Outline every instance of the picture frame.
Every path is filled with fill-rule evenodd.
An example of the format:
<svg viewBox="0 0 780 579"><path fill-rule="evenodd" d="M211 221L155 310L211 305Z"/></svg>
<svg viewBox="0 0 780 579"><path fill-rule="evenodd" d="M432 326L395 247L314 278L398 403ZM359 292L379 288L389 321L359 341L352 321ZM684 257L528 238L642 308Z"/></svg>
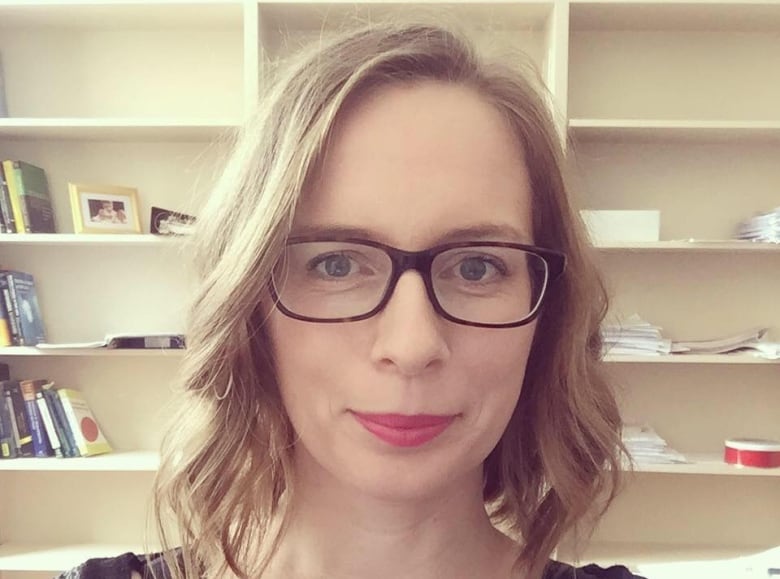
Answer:
<svg viewBox="0 0 780 579"><path fill-rule="evenodd" d="M137 189L115 185L70 183L68 185L75 233L124 234L140 234L141 230Z"/></svg>

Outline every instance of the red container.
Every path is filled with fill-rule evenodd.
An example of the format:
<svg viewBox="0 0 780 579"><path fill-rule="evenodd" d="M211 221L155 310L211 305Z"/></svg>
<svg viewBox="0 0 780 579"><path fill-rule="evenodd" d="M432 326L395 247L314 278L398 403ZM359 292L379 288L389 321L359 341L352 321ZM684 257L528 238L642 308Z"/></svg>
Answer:
<svg viewBox="0 0 780 579"><path fill-rule="evenodd" d="M763 468L775 468L780 467L780 441L760 439L741 438L739 439L730 439L725 441L725 446L724 459L726 463L730 464Z"/></svg>

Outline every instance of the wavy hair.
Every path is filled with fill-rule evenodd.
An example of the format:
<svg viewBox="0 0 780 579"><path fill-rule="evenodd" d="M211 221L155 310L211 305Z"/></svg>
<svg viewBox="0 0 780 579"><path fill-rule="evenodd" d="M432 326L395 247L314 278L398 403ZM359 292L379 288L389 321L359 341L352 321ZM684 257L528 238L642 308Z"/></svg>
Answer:
<svg viewBox="0 0 780 579"><path fill-rule="evenodd" d="M537 245L563 251L568 258L566 274L552 289L536 329L519 401L503 437L484 462L484 501L494 523L518 540L518 563L530 577L540 577L555 547L595 510L602 515L619 488L621 469L620 416L612 390L602 371L600 326L609 300L579 219L568 198L564 154L542 83L532 70L481 56L465 34L436 24L376 24L341 33L275 68L257 111L238 134L225 169L200 216L192 247L199 284L191 308L178 409L163 440L160 468L154 482L154 522L173 577L218 577L228 571L244 579L261 577L283 535L294 490L291 455L295 435L281 401L260 308L267 280L285 245L300 194L315 178L334 125L346 103L367 91L394 83L433 81L469 86L500 111L523 148L532 191L533 237Z"/></svg>

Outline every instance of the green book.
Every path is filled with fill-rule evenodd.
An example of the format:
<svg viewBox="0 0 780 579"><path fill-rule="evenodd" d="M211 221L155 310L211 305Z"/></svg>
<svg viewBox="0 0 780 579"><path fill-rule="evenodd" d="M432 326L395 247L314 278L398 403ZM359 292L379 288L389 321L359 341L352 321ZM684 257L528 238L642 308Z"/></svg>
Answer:
<svg viewBox="0 0 780 579"><path fill-rule="evenodd" d="M26 233L55 233L56 231L53 211L46 172L41 168L23 161L14 161L15 174L17 181L17 189L22 212L25 229Z"/></svg>

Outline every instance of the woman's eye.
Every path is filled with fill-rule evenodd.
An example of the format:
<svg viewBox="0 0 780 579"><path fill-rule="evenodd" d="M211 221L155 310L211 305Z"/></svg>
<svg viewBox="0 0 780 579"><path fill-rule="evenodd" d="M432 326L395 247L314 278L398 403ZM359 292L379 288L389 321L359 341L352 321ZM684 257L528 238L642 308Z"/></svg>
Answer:
<svg viewBox="0 0 780 579"><path fill-rule="evenodd" d="M488 267L494 267L484 260L475 257L471 257L460 262L460 267L458 271L461 277L467 281L479 281L483 279L488 271Z"/></svg>
<svg viewBox="0 0 780 579"><path fill-rule="evenodd" d="M341 278L345 277L351 273L352 267L352 260L347 256L340 254L322 256L312 260L307 268L309 270L315 270L326 277Z"/></svg>

